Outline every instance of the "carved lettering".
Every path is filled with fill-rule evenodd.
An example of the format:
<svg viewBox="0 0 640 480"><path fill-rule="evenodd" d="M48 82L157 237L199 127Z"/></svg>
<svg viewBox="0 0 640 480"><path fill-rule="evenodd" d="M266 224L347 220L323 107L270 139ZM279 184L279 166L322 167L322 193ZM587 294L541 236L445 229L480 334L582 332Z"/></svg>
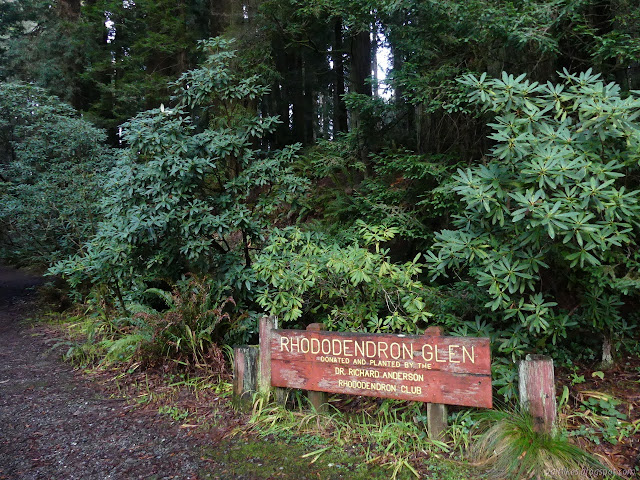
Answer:
<svg viewBox="0 0 640 480"><path fill-rule="evenodd" d="M303 353L309 353L310 347L310 341L307 337L303 337L300 341L300 351Z"/></svg>
<svg viewBox="0 0 640 480"><path fill-rule="evenodd" d="M421 354L425 362L429 362L433 360L433 347L429 344L425 344L422 348Z"/></svg>
<svg viewBox="0 0 640 480"><path fill-rule="evenodd" d="M474 406L491 406L490 350L488 339L462 337L373 334L320 331L274 330L271 339L272 385L280 387L301 388L306 390L356 394L417 401Z"/></svg>
<svg viewBox="0 0 640 480"><path fill-rule="evenodd" d="M462 350L463 364L465 356L467 356L471 362L471 363L475 363L475 347L471 345L471 353L467 350L466 346L462 346Z"/></svg>
<svg viewBox="0 0 640 480"><path fill-rule="evenodd" d="M342 342L338 339L333 339L332 342L332 355L336 355L337 356L342 355L343 350L342 347Z"/></svg>

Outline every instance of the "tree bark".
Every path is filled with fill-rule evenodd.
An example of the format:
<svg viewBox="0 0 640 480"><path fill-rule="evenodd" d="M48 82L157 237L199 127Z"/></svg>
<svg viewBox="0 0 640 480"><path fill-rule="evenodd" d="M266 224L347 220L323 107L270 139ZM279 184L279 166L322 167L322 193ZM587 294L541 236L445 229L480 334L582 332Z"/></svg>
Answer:
<svg viewBox="0 0 640 480"><path fill-rule="evenodd" d="M225 29L229 26L230 11L228 4L228 0L209 0L209 14L208 29L211 36L217 36L222 34Z"/></svg>
<svg viewBox="0 0 640 480"><path fill-rule="evenodd" d="M305 143L305 113L304 84L304 75L302 57L300 51L296 51L292 54L291 62L292 70L295 76L295 81L290 85L291 89L292 113L292 129L293 141Z"/></svg>
<svg viewBox="0 0 640 480"><path fill-rule="evenodd" d="M303 87L303 136L304 144L310 144L314 142L316 128L317 122L315 121L317 108L315 100L314 81L314 72L310 63L303 58L302 64L303 68L302 75L304 80Z"/></svg>
<svg viewBox="0 0 640 480"><path fill-rule="evenodd" d="M342 20L339 16L335 21L334 26L334 39L332 49L333 68L334 76L333 101L333 131L334 135L341 132L345 132L348 130L347 117L347 110L342 96L345 92L344 62L343 57L344 53L343 48L344 48L342 34Z"/></svg>
<svg viewBox="0 0 640 480"><path fill-rule="evenodd" d="M281 38L273 36L271 47L273 57L276 70L280 73L281 78L275 79L270 94L271 102L270 106L271 110L270 114L278 116L281 123L277 125L275 132L273 144L275 148L282 148L288 144L292 143L289 113L289 107L290 95L288 85L291 73L288 67L291 60L289 55Z"/></svg>
<svg viewBox="0 0 640 480"><path fill-rule="evenodd" d="M351 84L350 91L361 94L372 96L372 91L371 84L367 81L371 76L371 43L369 30L357 33L351 37Z"/></svg>
<svg viewBox="0 0 640 480"><path fill-rule="evenodd" d="M612 341L611 336L607 334L603 336L602 355L600 367L603 371L611 368L614 364L612 352Z"/></svg>

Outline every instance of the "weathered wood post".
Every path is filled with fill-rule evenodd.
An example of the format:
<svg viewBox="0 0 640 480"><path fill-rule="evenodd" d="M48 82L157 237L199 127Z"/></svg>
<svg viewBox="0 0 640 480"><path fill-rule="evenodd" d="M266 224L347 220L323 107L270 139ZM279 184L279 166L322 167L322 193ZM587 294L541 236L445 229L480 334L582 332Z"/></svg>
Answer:
<svg viewBox="0 0 640 480"><path fill-rule="evenodd" d="M259 372L258 391L263 395L268 397L271 392L271 342L272 330L276 329L275 318L271 316L267 317L265 316L260 319L259 326L259 345L260 349L259 362Z"/></svg>
<svg viewBox="0 0 640 480"><path fill-rule="evenodd" d="M288 388L271 387L271 346L272 332L277 326L275 317L261 317L259 325L259 361L256 362L259 366L257 389L262 395L269 396L271 392L275 392L275 399L276 403L285 406L288 396Z"/></svg>
<svg viewBox="0 0 640 480"><path fill-rule="evenodd" d="M233 394L235 399L241 402L246 402L251 400L253 393L257 392L258 372L258 362L259 350L257 346L241 346L234 349L233 382Z"/></svg>
<svg viewBox="0 0 640 480"><path fill-rule="evenodd" d="M308 398L311 404L316 411L320 413L326 413L328 410L328 394L325 392L314 391L308 390ZM308 331L320 331L325 330L324 324L320 323L313 323L308 325L306 329Z"/></svg>
<svg viewBox="0 0 640 480"><path fill-rule="evenodd" d="M541 433L551 434L555 431L557 411L555 389L553 359L547 356L539 355L528 355L519 363L519 394L521 407L530 413L534 420L534 428Z"/></svg>
<svg viewBox="0 0 640 480"><path fill-rule="evenodd" d="M431 403L427 403L427 432L430 438L435 439L441 439L448 426L447 415L447 407L445 404ZM428 336L442 336L442 328L435 326L426 328L424 335Z"/></svg>

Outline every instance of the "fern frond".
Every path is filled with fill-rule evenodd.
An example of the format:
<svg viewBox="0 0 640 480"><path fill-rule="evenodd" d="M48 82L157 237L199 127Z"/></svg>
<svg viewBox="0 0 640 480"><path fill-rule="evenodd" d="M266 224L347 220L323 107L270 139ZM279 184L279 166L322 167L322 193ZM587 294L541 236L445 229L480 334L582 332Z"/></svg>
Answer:
<svg viewBox="0 0 640 480"><path fill-rule="evenodd" d="M157 288L150 288L145 291L145 293L149 293L154 294L161 298L166 304L170 308L175 308L175 300L171 293Z"/></svg>

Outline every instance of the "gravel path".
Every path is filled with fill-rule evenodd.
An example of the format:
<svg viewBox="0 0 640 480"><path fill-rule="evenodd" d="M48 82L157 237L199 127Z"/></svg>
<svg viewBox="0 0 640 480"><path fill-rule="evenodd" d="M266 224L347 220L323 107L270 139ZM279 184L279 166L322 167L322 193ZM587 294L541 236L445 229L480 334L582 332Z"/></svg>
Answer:
<svg viewBox="0 0 640 480"><path fill-rule="evenodd" d="M105 398L87 380L75 375L73 369L58 360L39 337L19 324L34 311L32 287L39 283L40 279L10 268L0 267L0 480L44 479L48 480L91 479L191 479L220 478L205 472L215 466L201 457L202 446L184 430L169 424L157 415L133 409L121 400Z"/></svg>

